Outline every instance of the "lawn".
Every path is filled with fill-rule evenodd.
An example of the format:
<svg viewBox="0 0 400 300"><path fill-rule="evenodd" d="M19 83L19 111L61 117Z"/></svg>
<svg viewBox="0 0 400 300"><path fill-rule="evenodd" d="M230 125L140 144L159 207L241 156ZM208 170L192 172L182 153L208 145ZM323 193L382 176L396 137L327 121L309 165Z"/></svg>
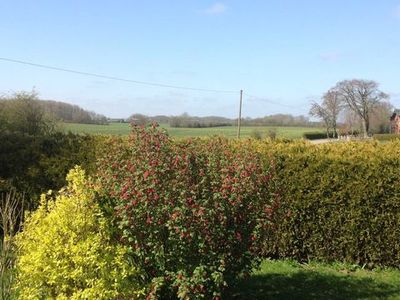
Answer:
<svg viewBox="0 0 400 300"><path fill-rule="evenodd" d="M267 261L262 262L261 269L255 272L250 278L241 281L235 289L231 291L227 298L232 299L314 299L323 299L325 300L334 299L400 299L400 270L390 269L384 269L369 271L356 266L352 266L340 264L325 264L319 263L301 264L290 261Z"/></svg>
<svg viewBox="0 0 400 300"><path fill-rule="evenodd" d="M62 128L66 131L70 131L76 133L101 134L126 135L130 133L130 125L126 123L111 123L107 125L78 124L74 123L63 123ZM317 131L324 131L320 128L300 127L259 126L261 127L249 126L241 128L241 137L249 137L257 131L265 138L271 130L276 132L278 138L289 138L287 139L301 138L304 132ZM172 137L199 137L217 135L222 135L228 137L236 137L237 133L237 128L234 126L216 127L208 128L172 128L167 124L161 124L161 126L167 130Z"/></svg>

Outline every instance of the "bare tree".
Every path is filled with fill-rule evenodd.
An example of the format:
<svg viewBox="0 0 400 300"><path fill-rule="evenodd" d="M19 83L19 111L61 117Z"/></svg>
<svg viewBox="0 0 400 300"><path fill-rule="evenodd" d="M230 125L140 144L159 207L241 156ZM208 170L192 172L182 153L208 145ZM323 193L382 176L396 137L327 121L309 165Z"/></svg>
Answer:
<svg viewBox="0 0 400 300"><path fill-rule="evenodd" d="M310 109L309 114L314 117L320 118L324 123L326 128L327 138L329 138L329 131L331 127L331 121L330 116L328 111L325 107L321 105L316 102L313 102Z"/></svg>
<svg viewBox="0 0 400 300"><path fill-rule="evenodd" d="M394 109L393 105L389 102L388 101L384 101L377 104L372 113L370 119L370 131L373 133L389 133L391 129L391 127L390 118L392 114Z"/></svg>
<svg viewBox="0 0 400 300"><path fill-rule="evenodd" d="M337 136L337 123L338 117L342 107L340 98L336 90L331 89L323 95L321 104L314 102L312 103L310 111L310 115L321 119L325 124L327 132L327 136L329 139L329 133L330 129L333 129L333 133L336 138Z"/></svg>
<svg viewBox="0 0 400 300"><path fill-rule="evenodd" d="M330 124L330 126L333 130L335 138L336 136L337 138L337 122L339 114L342 108L342 102L337 91L334 89L330 89L329 91L324 94L322 98L323 100L322 105L326 112L328 116Z"/></svg>
<svg viewBox="0 0 400 300"><path fill-rule="evenodd" d="M378 89L378 85L375 81L367 80L361 80L356 79L352 80L347 80L336 83L335 89L342 100L345 104L359 116L362 121L362 125L363 129L364 137L367 137L369 132L370 118L372 112L377 103L384 99L387 99L389 96Z"/></svg>
<svg viewBox="0 0 400 300"><path fill-rule="evenodd" d="M342 111L341 117L343 125L342 130L343 128L343 134L349 135L354 135L358 133L361 127L361 123L360 118L355 112L348 107L344 107Z"/></svg>

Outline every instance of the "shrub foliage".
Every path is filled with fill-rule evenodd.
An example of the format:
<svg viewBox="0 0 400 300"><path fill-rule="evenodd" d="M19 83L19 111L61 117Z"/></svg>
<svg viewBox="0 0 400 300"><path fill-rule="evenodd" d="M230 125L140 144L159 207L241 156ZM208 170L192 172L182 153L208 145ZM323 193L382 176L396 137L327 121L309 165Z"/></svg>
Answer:
<svg viewBox="0 0 400 300"><path fill-rule="evenodd" d="M276 175L274 179L281 199L281 207L274 212L275 221L269 238L265 240L265 256L295 258L302 261L312 259L344 261L357 264L396 266L400 265L400 155L400 145L398 141L382 144L371 142L359 142L312 145L300 142L284 144L257 143L259 151L274 156L276 160Z"/></svg>
<svg viewBox="0 0 400 300"><path fill-rule="evenodd" d="M114 217L120 231L121 240L130 247L151 284L148 294L149 298L173 298L177 297L181 299L216 298L220 297L222 289L237 276L250 270L256 258L256 242L267 224L271 201L269 185L271 175L269 165L262 155L235 147L232 142L220 138L179 142L173 142L168 136L153 125L148 127L133 127L133 133L126 143L117 140L109 146L109 150L99 162L99 179L107 200L102 205L114 211Z"/></svg>
<svg viewBox="0 0 400 300"><path fill-rule="evenodd" d="M393 134L388 133L384 134L375 134L374 133L373 138L379 141L389 141L393 140L400 139L400 134Z"/></svg>
<svg viewBox="0 0 400 300"><path fill-rule="evenodd" d="M331 133L327 134L328 133L318 132L307 132L303 134L303 138L307 139L308 140L325 139L329 137L329 138L333 138L335 136Z"/></svg>
<svg viewBox="0 0 400 300"><path fill-rule="evenodd" d="M94 201L94 193L85 177L82 170L77 168L68 173L68 187L60 192L54 202L49 195L42 195L40 208L27 218L23 231L17 236L17 245L19 249L17 266L18 274L17 291L20 299L48 299L52 298L63 299L134 299L143 294L144 289L139 283L139 271L129 260L127 255L128 249L112 241L107 222Z"/></svg>

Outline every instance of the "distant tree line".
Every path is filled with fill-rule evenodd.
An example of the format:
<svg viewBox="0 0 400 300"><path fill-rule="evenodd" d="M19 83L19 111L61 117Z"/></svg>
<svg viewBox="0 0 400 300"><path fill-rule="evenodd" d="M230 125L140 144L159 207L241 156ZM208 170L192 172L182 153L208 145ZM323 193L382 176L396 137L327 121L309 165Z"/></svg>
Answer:
<svg viewBox="0 0 400 300"><path fill-rule="evenodd" d="M226 118L222 117L214 116L201 117L191 116L186 113L179 116L175 116L170 118L169 123L171 127L197 128L217 127L224 126L229 126L233 124L233 120Z"/></svg>
<svg viewBox="0 0 400 300"><path fill-rule="evenodd" d="M148 116L141 114L134 114L127 120L137 125L141 125L153 122L168 124L172 127L177 128L203 128L212 127L231 126L237 124L237 119L233 119L217 116L207 116L205 117L191 116L187 113L177 116ZM247 117L242 119L242 125L247 126L302 126L306 127L313 126L321 126L320 122L311 122L308 117L302 116L294 116L290 114L276 114L258 118L253 118Z"/></svg>
<svg viewBox="0 0 400 300"><path fill-rule="evenodd" d="M84 109L78 106L63 102L48 100L40 100L35 93L26 93L22 92L14 95L6 96L0 98L0 108L13 107L17 105L19 98L30 97L31 101L29 105L35 105L36 109L40 109L40 111L48 117L46 118L51 118L55 121L58 121L70 123L98 124L106 124L108 119L104 116L91 111L84 110Z"/></svg>
<svg viewBox="0 0 400 300"><path fill-rule="evenodd" d="M298 116L294 116L290 114L273 114L275 115L270 115L259 118L246 118L242 120L242 124L246 126L296 126L300 127L320 126L320 122L311 122L308 117L302 115Z"/></svg>
<svg viewBox="0 0 400 300"><path fill-rule="evenodd" d="M45 112L51 115L55 116L55 118L64 122L73 123L96 124L107 124L107 119L104 115L98 114L94 112L85 110L77 105L56 101L48 100L41 100L39 103L43 108Z"/></svg>

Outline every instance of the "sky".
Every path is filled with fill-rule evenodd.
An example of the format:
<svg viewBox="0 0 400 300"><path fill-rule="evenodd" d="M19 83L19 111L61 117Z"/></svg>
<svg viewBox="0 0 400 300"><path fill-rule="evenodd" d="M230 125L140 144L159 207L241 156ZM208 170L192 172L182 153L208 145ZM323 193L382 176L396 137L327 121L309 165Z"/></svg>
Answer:
<svg viewBox="0 0 400 300"><path fill-rule="evenodd" d="M138 81L185 87L230 91L230 93L186 90L143 85L51 70L0 60L0 94L36 90L41 98L68 102L110 117L127 117L134 113L173 115L184 113L201 116L212 115L236 117L239 106L239 90L244 89L242 116L258 117L277 113L308 114L311 100L319 100L322 94L341 80L357 78L378 81L381 90L389 94L393 105L400 108L400 0L270 0L234 1L180 0L126 1L78 0L60 1L0 0L0 57Z"/></svg>

